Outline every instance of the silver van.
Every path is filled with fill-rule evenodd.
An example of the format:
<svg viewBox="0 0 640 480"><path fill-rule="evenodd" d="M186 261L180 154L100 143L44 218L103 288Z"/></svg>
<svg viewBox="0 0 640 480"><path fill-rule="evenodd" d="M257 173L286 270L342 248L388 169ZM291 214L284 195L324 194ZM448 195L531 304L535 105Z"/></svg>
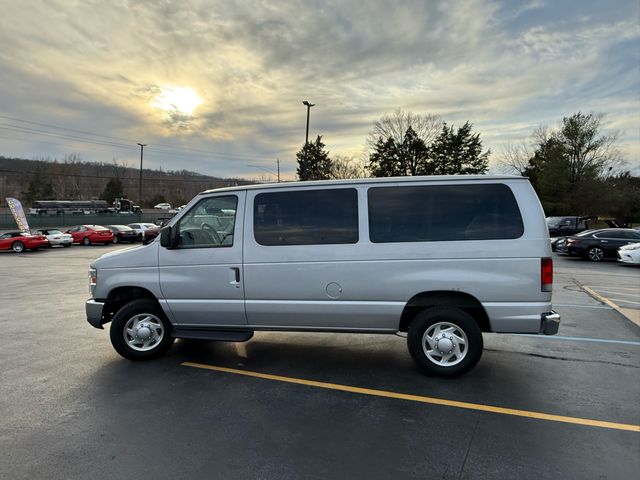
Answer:
<svg viewBox="0 0 640 480"><path fill-rule="evenodd" d="M414 360L426 373L451 377L468 371L479 361L483 348L482 332L556 334L561 319L551 308L553 270L548 232L543 211L534 190L526 178L509 176L435 176L289 183L215 189L199 194L163 228L159 237L150 244L104 255L92 263L89 274L92 298L86 302L87 319L95 328L111 321L110 337L115 350L128 360L152 359L166 352L176 337L240 342L249 340L255 331L301 331L393 334L407 331L408 349Z"/></svg>

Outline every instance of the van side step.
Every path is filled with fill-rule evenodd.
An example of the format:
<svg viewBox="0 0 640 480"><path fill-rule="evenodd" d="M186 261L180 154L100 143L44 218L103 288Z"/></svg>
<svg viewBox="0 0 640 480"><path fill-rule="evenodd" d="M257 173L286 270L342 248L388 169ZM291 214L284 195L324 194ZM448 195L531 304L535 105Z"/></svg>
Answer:
<svg viewBox="0 0 640 480"><path fill-rule="evenodd" d="M235 342L243 342L247 341L253 337L254 332L249 330L224 330L202 329L184 329L174 328L171 335L175 338L209 340Z"/></svg>

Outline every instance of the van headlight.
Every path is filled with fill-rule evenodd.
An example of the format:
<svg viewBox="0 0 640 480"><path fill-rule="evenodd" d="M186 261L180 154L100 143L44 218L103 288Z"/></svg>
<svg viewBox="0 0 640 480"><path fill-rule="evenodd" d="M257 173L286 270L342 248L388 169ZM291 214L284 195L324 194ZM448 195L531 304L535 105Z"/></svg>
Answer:
<svg viewBox="0 0 640 480"><path fill-rule="evenodd" d="M97 269L93 268L90 268L88 272L89 282L89 293L93 295L97 282Z"/></svg>

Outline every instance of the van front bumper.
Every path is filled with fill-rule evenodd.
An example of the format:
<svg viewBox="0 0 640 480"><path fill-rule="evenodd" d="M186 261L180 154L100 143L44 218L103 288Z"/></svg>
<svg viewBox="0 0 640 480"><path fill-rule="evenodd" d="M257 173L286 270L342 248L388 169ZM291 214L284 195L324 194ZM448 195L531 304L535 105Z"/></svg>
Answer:
<svg viewBox="0 0 640 480"><path fill-rule="evenodd" d="M103 314L102 314L105 303L94 299L90 299L86 301L86 315L88 323L89 323L96 328L103 329L103 324L105 323L103 319Z"/></svg>
<svg viewBox="0 0 640 480"><path fill-rule="evenodd" d="M543 313L541 317L541 322L540 333L547 335L554 335L558 332L561 318L559 314L553 311L549 312Z"/></svg>

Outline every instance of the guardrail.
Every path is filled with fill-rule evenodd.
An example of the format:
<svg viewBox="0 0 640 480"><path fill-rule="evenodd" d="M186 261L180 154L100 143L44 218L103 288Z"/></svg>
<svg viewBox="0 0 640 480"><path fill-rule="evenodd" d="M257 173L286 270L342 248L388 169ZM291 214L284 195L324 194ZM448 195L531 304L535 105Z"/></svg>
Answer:
<svg viewBox="0 0 640 480"><path fill-rule="evenodd" d="M128 214L71 214L49 215L27 215L27 219L30 229L34 229L50 227L65 228L77 225L125 225L131 223L145 222L148 223L158 223L164 219L171 218L171 215L164 214L160 212L154 213ZM12 214L8 213L0 213L0 230L6 230L18 228L16 222Z"/></svg>

